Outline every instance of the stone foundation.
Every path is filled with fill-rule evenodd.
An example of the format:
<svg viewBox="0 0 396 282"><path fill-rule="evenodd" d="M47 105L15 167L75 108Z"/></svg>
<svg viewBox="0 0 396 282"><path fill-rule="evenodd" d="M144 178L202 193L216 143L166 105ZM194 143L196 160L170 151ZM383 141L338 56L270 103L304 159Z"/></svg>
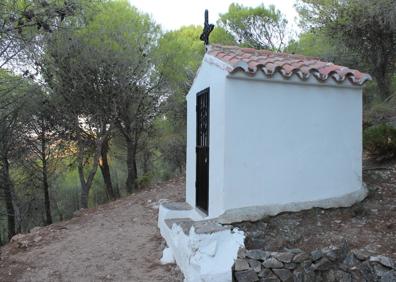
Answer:
<svg viewBox="0 0 396 282"><path fill-rule="evenodd" d="M396 264L391 258L373 254L365 250L349 250L346 243L341 246L332 246L320 249L307 253L299 249L292 249L281 252L271 252L258 249L250 250L240 249L237 258L233 267L233 280L239 282L262 281L272 282L279 281L307 281L311 282L322 281L336 282L365 281L396 282Z"/></svg>

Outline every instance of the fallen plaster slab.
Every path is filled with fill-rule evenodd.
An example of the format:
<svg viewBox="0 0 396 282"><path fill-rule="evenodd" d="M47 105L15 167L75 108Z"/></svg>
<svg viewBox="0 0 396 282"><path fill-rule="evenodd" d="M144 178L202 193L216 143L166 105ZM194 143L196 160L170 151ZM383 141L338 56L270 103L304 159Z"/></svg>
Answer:
<svg viewBox="0 0 396 282"><path fill-rule="evenodd" d="M202 220L201 214L185 204L165 203L160 206L158 226L159 226L161 234L167 242L168 248L164 249L163 261L173 261L170 257L170 252L184 275L186 282L227 282L232 281L232 266L237 256L239 248L244 246L244 232L237 229L234 229L230 226L224 226L213 220ZM196 218L194 221L192 217Z"/></svg>
<svg viewBox="0 0 396 282"><path fill-rule="evenodd" d="M364 185L358 190L339 197L336 197L314 201L299 202L293 203L270 205L256 206L232 209L226 211L216 219L219 223L226 224L245 221L256 221L268 216L273 216L283 212L293 212L310 209L315 207L320 208L330 208L349 207L356 203L365 199L368 193L368 188Z"/></svg>

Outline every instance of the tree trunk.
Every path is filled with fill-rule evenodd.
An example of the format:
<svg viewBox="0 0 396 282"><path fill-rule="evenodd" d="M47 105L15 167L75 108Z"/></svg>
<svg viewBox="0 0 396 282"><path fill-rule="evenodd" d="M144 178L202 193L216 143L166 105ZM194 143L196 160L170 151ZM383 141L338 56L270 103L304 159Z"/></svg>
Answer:
<svg viewBox="0 0 396 282"><path fill-rule="evenodd" d="M386 74L384 75L379 75L375 76L379 93L379 95L381 99L381 101L386 101L391 95L391 80Z"/></svg>
<svg viewBox="0 0 396 282"><path fill-rule="evenodd" d="M44 134L43 135L41 139L42 146L41 151L42 171L42 181L44 193L44 202L46 217L46 225L49 225L53 223L52 219L50 203L49 189L48 176L48 169L46 155L46 142Z"/></svg>
<svg viewBox="0 0 396 282"><path fill-rule="evenodd" d="M16 201L16 197L13 185L12 184L9 173L9 162L7 157L3 155L2 177L2 181L3 186L7 212L8 230L8 238L10 239L16 234L20 231L20 221L21 221L19 208Z"/></svg>
<svg viewBox="0 0 396 282"><path fill-rule="evenodd" d="M130 140L126 140L127 142L127 177L126 188L128 193L131 193L135 191L136 187L137 174L136 157L136 143Z"/></svg>
<svg viewBox="0 0 396 282"><path fill-rule="evenodd" d="M84 158L83 154L84 148L79 147L78 158L78 170L81 187L81 198L80 196L81 204L81 208L86 209L84 208L88 208L88 200L89 192L93 182L94 177L96 173L99 163L99 159L101 154L101 150L103 142L101 140L97 140L96 143L95 153L94 153L92 166L88 173L88 175L86 179L85 180L84 167Z"/></svg>
<svg viewBox="0 0 396 282"><path fill-rule="evenodd" d="M113 200L116 198L113 187L111 178L110 169L107 156L108 155L109 145L109 141L107 138L103 143L101 151L101 159L99 163L99 165L106 188L107 195L109 199L109 200Z"/></svg>

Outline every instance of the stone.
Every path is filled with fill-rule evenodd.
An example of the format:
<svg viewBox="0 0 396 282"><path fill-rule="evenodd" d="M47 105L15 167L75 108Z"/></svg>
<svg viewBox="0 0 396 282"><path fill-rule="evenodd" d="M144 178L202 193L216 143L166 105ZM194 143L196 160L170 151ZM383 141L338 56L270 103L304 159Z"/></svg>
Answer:
<svg viewBox="0 0 396 282"><path fill-rule="evenodd" d="M351 251L345 258L343 261L343 265L344 264L349 267L352 267L360 263L361 262L357 259L356 258L355 256Z"/></svg>
<svg viewBox="0 0 396 282"><path fill-rule="evenodd" d="M302 253L304 251L298 248L288 249L289 248L284 248L286 251L294 254Z"/></svg>
<svg viewBox="0 0 396 282"><path fill-rule="evenodd" d="M287 269L292 270L296 268L297 266L297 264L292 262L293 263L284 263L284 267Z"/></svg>
<svg viewBox="0 0 396 282"><path fill-rule="evenodd" d="M82 216L82 212L80 210L76 210L78 211L73 212L73 217L78 217Z"/></svg>
<svg viewBox="0 0 396 282"><path fill-rule="evenodd" d="M314 271L305 271L304 274L304 282L317 282L317 278Z"/></svg>
<svg viewBox="0 0 396 282"><path fill-rule="evenodd" d="M373 268L368 261L363 262L358 268L363 277L366 281L374 281L376 280L376 276Z"/></svg>
<svg viewBox="0 0 396 282"><path fill-rule="evenodd" d="M17 234L13 236L10 241L13 242L19 241L23 239L25 236L24 234Z"/></svg>
<svg viewBox="0 0 396 282"><path fill-rule="evenodd" d="M42 228L43 227L38 226L33 228L28 232L33 233L38 233Z"/></svg>
<svg viewBox="0 0 396 282"><path fill-rule="evenodd" d="M242 259L236 259L234 266L235 271L238 271L249 270L249 265L247 261Z"/></svg>
<svg viewBox="0 0 396 282"><path fill-rule="evenodd" d="M373 266L375 274L379 277L383 277L388 271L389 273L389 269L380 264L376 264Z"/></svg>
<svg viewBox="0 0 396 282"><path fill-rule="evenodd" d="M260 272L262 267L261 268L261 264L260 262L256 260L251 259L249 260L248 261L250 268L256 272Z"/></svg>
<svg viewBox="0 0 396 282"><path fill-rule="evenodd" d="M311 265L313 270L317 270L321 271L328 270L332 267L333 263L328 259L324 257L315 263Z"/></svg>
<svg viewBox="0 0 396 282"><path fill-rule="evenodd" d="M388 267L389 268L394 268L394 263L392 259L388 257L379 255L380 256L371 256L369 260L371 262L378 262L384 266Z"/></svg>
<svg viewBox="0 0 396 282"><path fill-rule="evenodd" d="M42 239L42 237L40 236L38 236L36 237L32 240L36 243L40 242Z"/></svg>
<svg viewBox="0 0 396 282"><path fill-rule="evenodd" d="M263 278L260 279L259 282L280 282L280 279L274 275L273 277Z"/></svg>
<svg viewBox="0 0 396 282"><path fill-rule="evenodd" d="M259 279L256 273L252 270L244 270L246 271L235 272L234 275L237 282L252 282L259 281Z"/></svg>
<svg viewBox="0 0 396 282"><path fill-rule="evenodd" d="M313 261L320 260L318 259L322 258L323 255L321 250L315 250L311 252L311 256Z"/></svg>
<svg viewBox="0 0 396 282"><path fill-rule="evenodd" d="M396 273L393 271L388 271L388 272L384 274L381 278L380 282L395 282L396 280Z"/></svg>
<svg viewBox="0 0 396 282"><path fill-rule="evenodd" d="M371 255L370 252L367 251L362 249L355 249L351 251L355 256L358 259L362 261L365 260L367 260L370 256Z"/></svg>
<svg viewBox="0 0 396 282"><path fill-rule="evenodd" d="M264 267L269 268L273 268L271 269L277 268L281 268L285 265L283 263L274 258L270 258L266 259L263 263Z"/></svg>
<svg viewBox="0 0 396 282"><path fill-rule="evenodd" d="M348 252L348 246L346 242L347 241L344 241L341 246L337 247L338 246L330 246L322 249L322 252L324 255L325 256L332 261L341 260L343 260L347 254Z"/></svg>
<svg viewBox="0 0 396 282"><path fill-rule="evenodd" d="M340 270L337 270L333 273L335 273L335 278L337 282L351 282L352 280L352 276L351 274Z"/></svg>
<svg viewBox="0 0 396 282"><path fill-rule="evenodd" d="M307 253L303 252L301 253L299 253L295 255L292 261L298 263L300 263L306 260L310 260L311 258Z"/></svg>
<svg viewBox="0 0 396 282"><path fill-rule="evenodd" d="M294 282L303 282L304 280L304 274L302 270L295 270L293 273L293 278Z"/></svg>
<svg viewBox="0 0 396 282"><path fill-rule="evenodd" d="M258 274L259 277L264 278L271 277L275 276L273 272L269 269L265 269L265 268L261 270Z"/></svg>
<svg viewBox="0 0 396 282"><path fill-rule="evenodd" d="M267 259L270 255L270 252L268 252L258 249L254 249L252 250L248 250L246 253L246 257L253 259L261 260L263 261Z"/></svg>
<svg viewBox="0 0 396 282"><path fill-rule="evenodd" d="M293 281L293 276L290 270L284 269L273 269L273 272L278 276L281 281L285 281L289 282Z"/></svg>
<svg viewBox="0 0 396 282"><path fill-rule="evenodd" d="M245 258L246 256L246 249L244 248L239 248L237 256L239 258Z"/></svg>
<svg viewBox="0 0 396 282"><path fill-rule="evenodd" d="M335 271L333 269L329 269L331 270L325 272L323 276L324 280L328 282L337 282L336 280Z"/></svg>
<svg viewBox="0 0 396 282"><path fill-rule="evenodd" d="M292 260L294 256L294 254L289 252L275 252L271 253L271 256L282 262L286 263L290 263Z"/></svg>
<svg viewBox="0 0 396 282"><path fill-rule="evenodd" d="M29 245L29 242L26 240L21 240L23 241L18 241L17 244L18 248L25 249L27 249Z"/></svg>

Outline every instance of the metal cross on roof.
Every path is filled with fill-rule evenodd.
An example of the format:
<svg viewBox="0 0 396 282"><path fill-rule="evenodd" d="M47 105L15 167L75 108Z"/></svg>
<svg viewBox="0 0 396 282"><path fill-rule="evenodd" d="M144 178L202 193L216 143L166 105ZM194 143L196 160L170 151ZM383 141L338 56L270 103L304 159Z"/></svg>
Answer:
<svg viewBox="0 0 396 282"><path fill-rule="evenodd" d="M209 19L208 10L205 10L205 19L203 31L201 35L200 34L200 39L202 42L203 40L205 45L209 45L209 38L210 34L213 30L214 28L214 24L209 24Z"/></svg>

